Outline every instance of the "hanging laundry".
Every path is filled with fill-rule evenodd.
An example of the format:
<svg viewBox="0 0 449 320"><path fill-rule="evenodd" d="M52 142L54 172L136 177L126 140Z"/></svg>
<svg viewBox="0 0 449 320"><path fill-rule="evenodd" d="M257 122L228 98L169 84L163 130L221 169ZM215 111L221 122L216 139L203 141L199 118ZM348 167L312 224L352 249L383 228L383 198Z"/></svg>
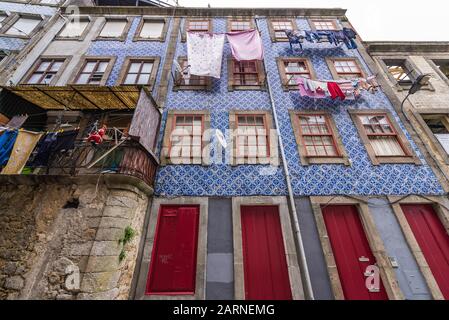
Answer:
<svg viewBox="0 0 449 320"><path fill-rule="evenodd" d="M299 87L299 91L301 96L306 96L312 98L325 98L327 95L327 85L323 84L324 85L318 85L305 78L299 77L297 81Z"/></svg>
<svg viewBox="0 0 449 320"><path fill-rule="evenodd" d="M346 99L351 100L355 100L355 99L359 94L359 90L357 89L358 81L359 80L351 81L353 80L349 80L347 81L339 81L338 84L339 87L344 94L346 98Z"/></svg>
<svg viewBox="0 0 449 320"><path fill-rule="evenodd" d="M341 100L345 100L346 96L345 95L342 91L337 83L333 82L328 82L327 84L330 95L332 99L337 99L335 98L340 97Z"/></svg>
<svg viewBox="0 0 449 320"><path fill-rule="evenodd" d="M10 154L12 150L18 134L18 130L5 130L1 136L0 137L0 166L2 166L6 164L9 158Z"/></svg>
<svg viewBox="0 0 449 320"><path fill-rule="evenodd" d="M10 128L13 128L20 129L28 118L28 115L21 115L19 116L15 116L8 122L6 126Z"/></svg>
<svg viewBox="0 0 449 320"><path fill-rule="evenodd" d="M36 167L41 166L46 166L48 165L48 161L51 153L51 149L57 138L57 133L50 133L46 134L48 135L43 136L36 147L37 153L32 162L31 165Z"/></svg>
<svg viewBox="0 0 449 320"><path fill-rule="evenodd" d="M210 76L216 78L220 78L221 72L222 57L224 45L224 34L197 33L187 32L187 43L188 63L190 66L190 74L200 76Z"/></svg>
<svg viewBox="0 0 449 320"><path fill-rule="evenodd" d="M264 51L262 41L260 35L258 31L254 29L250 30L225 33L230 45L232 54L235 60L240 61L263 60L264 56Z"/></svg>
<svg viewBox="0 0 449 320"><path fill-rule="evenodd" d="M73 149L75 146L75 140L79 132L79 130L69 130L71 131L66 131L59 133L58 134L55 142L52 146L51 151L52 153L62 151L67 151Z"/></svg>
<svg viewBox="0 0 449 320"><path fill-rule="evenodd" d="M20 130L6 166L2 170L1 174L20 174L27 162L36 145L41 137L43 133L29 132L31 131Z"/></svg>
<svg viewBox="0 0 449 320"><path fill-rule="evenodd" d="M293 44L299 44L301 50L303 49L302 44L304 40L306 37L306 35L304 31L300 31L294 30L296 31L290 30L285 30L285 32L290 44L290 47L293 51Z"/></svg>
<svg viewBox="0 0 449 320"><path fill-rule="evenodd" d="M304 39L309 42L316 43L320 42L324 38L331 44L338 46L342 43L344 43L348 49L357 49L357 45L355 41L357 35L353 29L349 28L344 28L341 30L337 30L315 31L304 31Z"/></svg>

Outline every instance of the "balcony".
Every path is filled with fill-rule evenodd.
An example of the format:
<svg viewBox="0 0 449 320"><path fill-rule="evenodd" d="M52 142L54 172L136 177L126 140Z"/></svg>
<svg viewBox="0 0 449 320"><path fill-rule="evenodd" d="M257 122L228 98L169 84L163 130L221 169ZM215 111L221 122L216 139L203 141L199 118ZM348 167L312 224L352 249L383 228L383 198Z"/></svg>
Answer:
<svg viewBox="0 0 449 320"><path fill-rule="evenodd" d="M150 153L137 142L132 140L127 139L119 142L117 145L115 141L107 141L97 145L87 142L83 140L75 142L75 148L67 151L60 151L50 154L48 165L36 167L31 162L27 167L31 175L32 174L58 176L63 175L78 176L106 174L111 175L122 175L134 177L139 179L146 183L149 187L153 187L158 161L154 154Z"/></svg>

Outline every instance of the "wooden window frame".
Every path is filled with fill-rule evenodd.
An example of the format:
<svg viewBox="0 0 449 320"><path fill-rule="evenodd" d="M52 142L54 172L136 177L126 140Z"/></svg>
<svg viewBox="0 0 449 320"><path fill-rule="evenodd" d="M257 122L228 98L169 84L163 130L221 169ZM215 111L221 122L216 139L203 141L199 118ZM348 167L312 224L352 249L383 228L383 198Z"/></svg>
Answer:
<svg viewBox="0 0 449 320"><path fill-rule="evenodd" d="M90 16L82 15L78 16L81 21L88 21L88 23L83 31L80 36L74 37L62 36L61 34L66 26L69 22L67 21L59 31L55 38L55 40L83 41L92 28L93 22L93 21ZM72 20L73 20L73 17L66 17L68 18Z"/></svg>
<svg viewBox="0 0 449 320"><path fill-rule="evenodd" d="M126 86L130 85L135 86L144 86L151 91L154 87L158 71L161 58L156 56L127 56L125 60L122 65L121 71L118 77L117 81L117 85L122 85ZM125 84L124 82L128 73L130 66L132 62L139 62L137 61L146 62L153 62L153 67L150 76L149 81L147 85L137 84Z"/></svg>
<svg viewBox="0 0 449 320"><path fill-rule="evenodd" d="M301 164L305 166L315 164L342 164L348 166L352 165L346 152L334 120L331 113L327 111L299 111L291 110L289 111L292 128L294 131L298 152L300 158ZM303 143L303 139L300 127L299 116L309 116L312 115L325 116L329 130L332 136L335 148L337 152L337 156L307 156L305 149L305 144Z"/></svg>
<svg viewBox="0 0 449 320"><path fill-rule="evenodd" d="M229 57L227 62L228 62L227 66L228 70L228 91L241 90L249 90L266 91L266 79L264 66L263 61L255 60L254 61L256 65L256 71L258 76L258 80L259 84L257 85L234 85L234 65L236 61L233 57Z"/></svg>
<svg viewBox="0 0 449 320"><path fill-rule="evenodd" d="M191 17L189 18L185 18L184 21L181 37L181 42L186 42L187 26L188 25L190 21L207 21L208 23L208 31L206 32L212 33L213 31L213 20L210 18L195 17Z"/></svg>
<svg viewBox="0 0 449 320"><path fill-rule="evenodd" d="M411 88L411 84L409 85L400 85L394 77L390 73L387 65L385 61L388 60L394 60L403 61L406 68L412 71L410 75L412 81L416 79L421 73L417 65L412 62L407 56L376 56L378 63L382 70L386 75L393 88L400 92L407 91ZM436 91L430 82L426 85L421 87L421 91L422 90Z"/></svg>
<svg viewBox="0 0 449 320"><path fill-rule="evenodd" d="M91 85L96 86L102 86L106 85L106 83L114 66L116 61L116 57L114 56L85 56L84 54L80 60L76 68L75 67L76 72L73 74L71 79L68 83L72 85L80 85L87 86ZM108 65L99 84L80 84L76 83L86 63L91 60L103 60L108 61Z"/></svg>
<svg viewBox="0 0 449 320"><path fill-rule="evenodd" d="M343 79L337 71L334 64L334 61L354 61L359 69L361 74L360 75L361 78L366 78L367 74L359 59L355 57L326 57L325 59L332 76L335 80Z"/></svg>
<svg viewBox="0 0 449 320"><path fill-rule="evenodd" d="M272 42L289 42L288 38L287 37L283 38L277 38L275 34L275 30L273 24L273 22L280 21L289 21L292 23L293 31L299 30L297 25L296 20L294 17L285 17L283 18L271 18L267 19L268 29Z"/></svg>
<svg viewBox="0 0 449 320"><path fill-rule="evenodd" d="M210 91L212 88L212 81L211 77L205 77L206 81L206 85L191 85L179 84L175 78L173 86L173 91L180 91L178 90L186 91L190 90L201 91ZM184 61L187 61L187 56L178 56L177 60L180 65L182 66ZM176 70L175 71L175 76L179 76Z"/></svg>
<svg viewBox="0 0 449 320"><path fill-rule="evenodd" d="M18 38L23 39L29 39L36 35L47 22L48 22L49 18L39 14L21 13L17 13L15 14L11 14L3 23L0 29L0 33L2 37ZM17 35L5 34L20 18L27 18L34 19L38 18L41 20L31 32L29 35Z"/></svg>
<svg viewBox="0 0 449 320"><path fill-rule="evenodd" d="M160 17L146 16L144 16L140 18L139 24L133 38L133 41L154 41L165 42L169 25L169 21L168 18ZM146 22L163 22L164 24L163 28L162 29L161 36L155 38L151 38L141 37L140 35L145 23Z"/></svg>
<svg viewBox="0 0 449 320"><path fill-rule="evenodd" d="M284 91L297 91L298 89L297 85L294 85L288 84L289 80L289 78L285 69L285 62L304 62L309 71L310 78L313 79L317 79L316 74L311 61L310 58L304 57L306 58L286 57L276 57L276 58L278 69L282 84L282 87Z"/></svg>
<svg viewBox="0 0 449 320"><path fill-rule="evenodd" d="M310 198L313 213L317 227L320 241L324 256L335 300L344 300L344 295L334 255L325 223L321 206L336 205L352 205L356 206L363 227L371 250L376 259L377 265L380 271L380 275L387 294L390 300L404 300L403 294L399 288L395 272L389 260L388 254L385 248L381 237L378 231L368 205L368 197L358 197L358 199L351 198L344 196L312 196Z"/></svg>
<svg viewBox="0 0 449 320"><path fill-rule="evenodd" d="M256 25L255 22L254 17L237 16L235 17L229 17L227 20L227 32L233 32L232 27L232 22L239 21L246 21L250 23L250 29L256 29Z"/></svg>
<svg viewBox="0 0 449 320"><path fill-rule="evenodd" d="M94 40L96 41L100 40L101 41L125 41L126 39L132 24L134 18L132 17L120 16L104 16L103 19L99 28L96 36ZM113 20L118 20L127 21L121 35L117 37L107 37L101 36L101 32L102 32L105 26L108 21L115 21Z"/></svg>
<svg viewBox="0 0 449 320"><path fill-rule="evenodd" d="M428 287L431 295L434 300L445 300L443 295L427 262L423 253L409 224L401 207L401 204L413 205L428 204L432 205L433 208L446 230L449 230L449 213L447 209L449 205L447 198L441 197L423 197L414 195L410 195L406 197L392 196L388 196L389 201L406 240Z"/></svg>
<svg viewBox="0 0 449 320"><path fill-rule="evenodd" d="M161 166L170 165L199 165L208 166L210 162L210 111L206 110L197 111L189 110L169 110L168 113L164 131L164 135L162 144L161 161ZM194 157L190 159L190 163L173 163L173 162L170 156L171 144L171 134L175 126L176 116L202 116L202 151L201 149L202 154L200 158ZM176 158L177 162L179 162L180 158Z"/></svg>
<svg viewBox="0 0 449 320"><path fill-rule="evenodd" d="M273 124L273 119L271 113L268 111L259 110L255 111L231 110L229 113L230 128L232 137L232 146L230 154L230 162L232 166L242 165L271 164L275 166L279 166L278 145L278 141L272 135L271 129L274 129ZM238 124L237 117L241 115L246 116L264 116L264 120L267 138L267 157L239 157L237 149L237 134Z"/></svg>
<svg viewBox="0 0 449 320"><path fill-rule="evenodd" d="M423 165L412 149L410 144L402 130L397 123L392 114L389 110L383 109L363 110L349 109L348 111L357 129L360 138L364 146L373 165L388 164L408 164ZM395 133L398 141L405 154L404 156L377 156L374 150L362 124L359 117L365 115L385 115Z"/></svg>
<svg viewBox="0 0 449 320"><path fill-rule="evenodd" d="M445 117L448 125L449 130L449 108L445 109L434 109L428 108L430 109L425 109L413 110L411 111L417 121L428 138L436 149L438 153L441 157L445 165L449 165L449 154L446 152L425 121L425 116ZM430 154L434 152L429 144L425 144L426 148Z"/></svg>
<svg viewBox="0 0 449 320"><path fill-rule="evenodd" d="M70 61L72 57L70 56L42 56L38 58L38 59L28 71L25 75L20 82L22 84L28 84L28 82L37 69L44 60L62 60L63 62L60 68L56 73L49 84L34 84L37 85L55 85L61 76Z"/></svg>
<svg viewBox="0 0 449 320"><path fill-rule="evenodd" d="M322 31L331 31L329 30L317 29L315 23L319 21L331 22L333 24L334 28L333 30L336 31L340 30L340 28L337 19L331 18L321 18L317 17L319 18L311 18L307 19L310 27L313 32Z"/></svg>

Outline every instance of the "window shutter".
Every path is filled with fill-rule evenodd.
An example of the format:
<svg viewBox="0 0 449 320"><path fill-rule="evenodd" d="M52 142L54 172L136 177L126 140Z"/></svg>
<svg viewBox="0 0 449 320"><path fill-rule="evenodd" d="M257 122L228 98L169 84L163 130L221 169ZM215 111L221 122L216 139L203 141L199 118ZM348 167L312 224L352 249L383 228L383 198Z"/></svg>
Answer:
<svg viewBox="0 0 449 320"><path fill-rule="evenodd" d="M265 81L266 77L264 68L263 61L257 61L257 68L258 72L259 84L261 86L265 86Z"/></svg>

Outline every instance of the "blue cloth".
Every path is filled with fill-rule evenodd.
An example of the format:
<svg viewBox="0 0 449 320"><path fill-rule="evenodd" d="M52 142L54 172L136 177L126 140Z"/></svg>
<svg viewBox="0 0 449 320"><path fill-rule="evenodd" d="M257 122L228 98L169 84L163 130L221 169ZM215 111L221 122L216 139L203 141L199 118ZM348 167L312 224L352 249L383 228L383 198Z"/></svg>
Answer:
<svg viewBox="0 0 449 320"><path fill-rule="evenodd" d="M299 44L300 46L301 51L302 49L302 43L304 38L302 34L301 34L297 31L295 32L291 30L285 30L285 32L288 38L290 44L290 48L293 50L292 44Z"/></svg>
<svg viewBox="0 0 449 320"><path fill-rule="evenodd" d="M6 165L8 161L18 134L18 130L7 130L3 132L3 133L0 137L0 166L2 166Z"/></svg>
<svg viewBox="0 0 449 320"><path fill-rule="evenodd" d="M41 139L36 149L37 149L37 154L34 159L32 163L33 166L46 166L48 163L49 158L51 153L51 149L54 144L56 141L57 137L57 133L49 133Z"/></svg>

